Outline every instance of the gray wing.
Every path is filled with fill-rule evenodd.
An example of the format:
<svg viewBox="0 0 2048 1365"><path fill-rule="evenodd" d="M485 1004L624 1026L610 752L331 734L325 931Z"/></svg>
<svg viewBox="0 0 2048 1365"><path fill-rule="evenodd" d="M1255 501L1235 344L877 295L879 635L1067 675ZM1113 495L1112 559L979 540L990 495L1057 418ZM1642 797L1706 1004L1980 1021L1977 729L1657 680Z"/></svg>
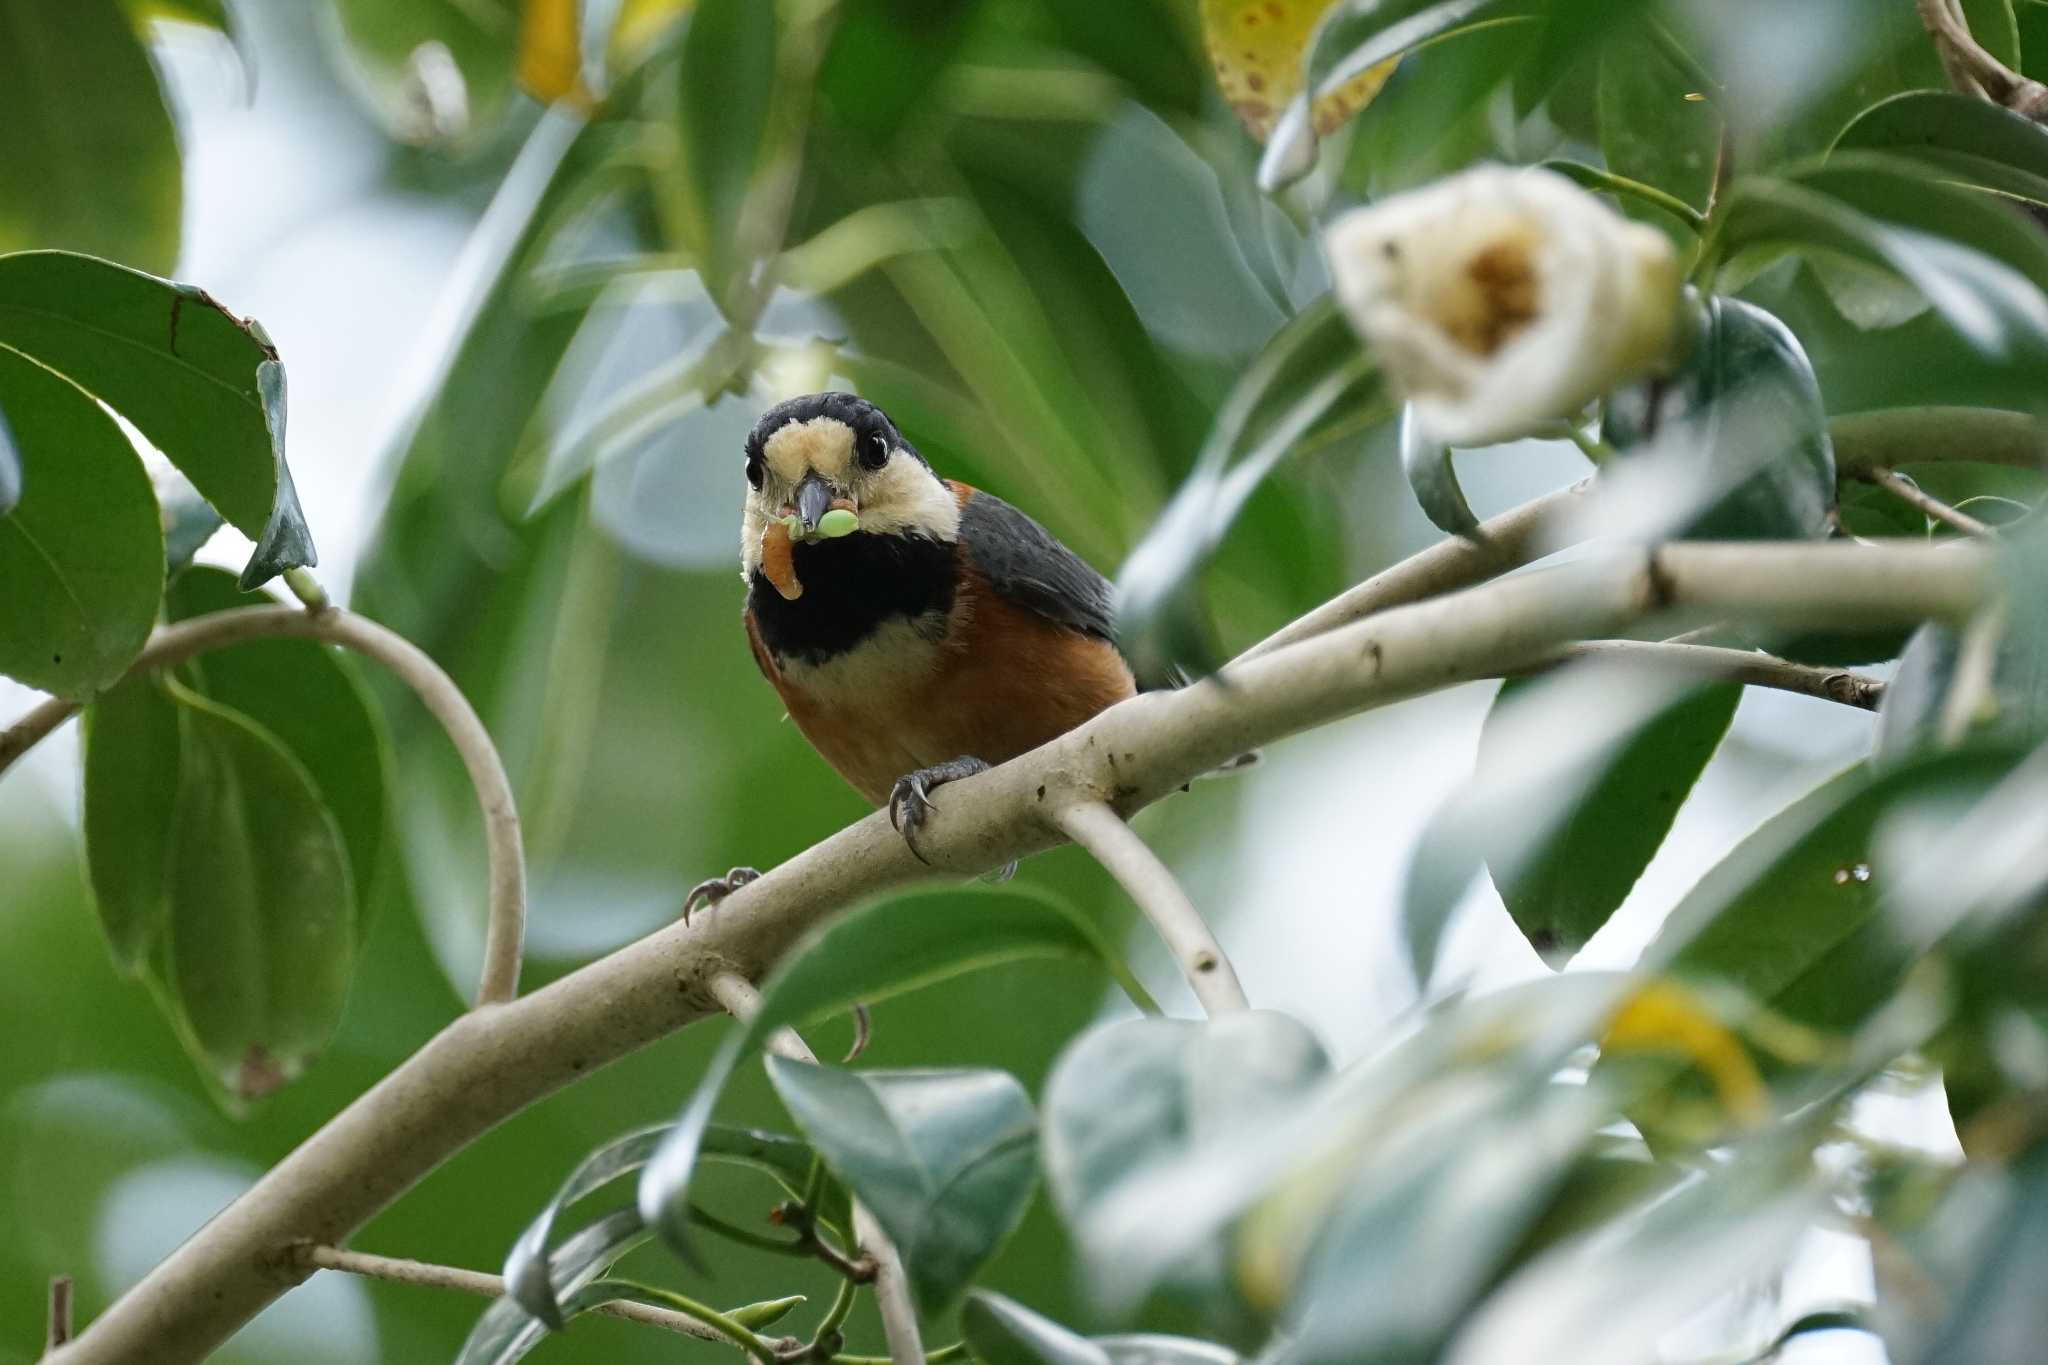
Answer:
<svg viewBox="0 0 2048 1365"><path fill-rule="evenodd" d="M999 498L977 489L962 507L960 534L973 565L1002 597L1055 623L1115 643L1111 586L1104 577L1024 513Z"/></svg>

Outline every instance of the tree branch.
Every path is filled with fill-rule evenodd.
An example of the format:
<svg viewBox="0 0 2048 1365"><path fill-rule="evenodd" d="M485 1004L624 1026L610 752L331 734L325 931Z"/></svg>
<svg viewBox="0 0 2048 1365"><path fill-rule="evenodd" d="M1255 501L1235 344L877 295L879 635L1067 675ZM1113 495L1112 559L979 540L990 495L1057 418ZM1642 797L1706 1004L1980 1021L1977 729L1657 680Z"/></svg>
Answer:
<svg viewBox="0 0 2048 1365"><path fill-rule="evenodd" d="M497 1275L466 1269L365 1253L327 1245L307 1244L296 1248L295 1259L307 1270L325 1269L389 1282L449 1290L491 1299L503 1297L504 1281ZM594 1312L657 1329L729 1345L727 1336L677 1311L628 1301L618 1301L599 1306Z"/></svg>
<svg viewBox="0 0 2048 1365"><path fill-rule="evenodd" d="M1542 496L1483 523L1473 537L1452 536L1384 570L1311 611L1243 652L1234 662L1241 664L1383 611L1464 588L1530 562L1543 551L1548 533L1565 518L1572 505L1591 491L1594 481L1587 479L1567 489Z"/></svg>
<svg viewBox="0 0 2048 1365"><path fill-rule="evenodd" d="M1310 612L1242 653L1240 663L1391 607L1426 600L1528 564L1545 551L1559 548L1552 533L1565 521L1573 504L1593 490L1592 479L1533 500L1483 523L1473 537L1451 537L1379 573ZM1831 419L1829 430L1839 476L1856 477L1870 470L1922 463L1989 463L2048 471L2048 423L2028 413L1988 408L1949 406L1877 410Z"/></svg>
<svg viewBox="0 0 2048 1365"><path fill-rule="evenodd" d="M1972 82L1992 101L2034 119L2048 111L2048 88L2009 69L1973 38L1966 23L1947 0L1916 0L1922 21L1934 40L1945 70L1967 82Z"/></svg>
<svg viewBox="0 0 2048 1365"><path fill-rule="evenodd" d="M1098 799L1087 799L1062 807L1054 817L1058 827L1107 869L1146 916L1170 952L1202 1006L1210 1016L1249 1008L1249 1001L1221 945L1181 887L1171 871L1115 811Z"/></svg>
<svg viewBox="0 0 2048 1365"><path fill-rule="evenodd" d="M877 1269L873 1284L893 1365L921 1365L925 1359L916 1312L899 1252L862 1202L855 1199L852 1207L856 1245L874 1260ZM709 984L712 995L729 1014L745 1023L759 1013L760 995L749 979L736 973L726 972L714 976ZM791 1028L777 1029L769 1038L768 1049L788 1059L816 1065L816 1056Z"/></svg>
<svg viewBox="0 0 2048 1365"><path fill-rule="evenodd" d="M308 610L280 604L226 610L156 629L126 676L130 677L176 665L198 655L249 640L283 637L309 639L346 647L379 662L411 688L449 736L466 767L483 814L489 877L489 916L482 973L475 1000L478 1006L505 1002L516 997L526 914L526 891L521 829L510 783L489 733L452 679L424 651L382 625L341 609ZM0 772L79 709L78 702L52 697L0 735Z"/></svg>
<svg viewBox="0 0 2048 1365"><path fill-rule="evenodd" d="M1042 794L1046 789L1112 792L1111 807L1127 815L1247 751L1360 710L1530 664L1575 641L1616 635L1644 616L1682 607L1794 626L1852 628L1964 619L1989 595L1994 561L1980 544L1690 544L1613 550L1384 613L1226 668L1219 681L1132 698L1027 755L949 787L948 803L921 831L922 864L878 812L801 853L726 899L720 913L674 924L508 1004L462 1016L300 1146L186 1241L52 1359L54 1365L190 1365L308 1273L288 1253L299 1242L339 1243L451 1155L515 1112L718 1008L710 983L724 973L755 980L829 912L866 896L942 875L986 872L1059 842Z"/></svg>
<svg viewBox="0 0 2048 1365"><path fill-rule="evenodd" d="M1664 641L1605 640L1573 644L1551 659L1538 662L1523 672L1543 672L1580 658L1618 659L1645 666L1666 668L1695 676L1797 693L1866 710L1876 710L1887 685L1881 680L1847 670L1803 665L1757 651Z"/></svg>

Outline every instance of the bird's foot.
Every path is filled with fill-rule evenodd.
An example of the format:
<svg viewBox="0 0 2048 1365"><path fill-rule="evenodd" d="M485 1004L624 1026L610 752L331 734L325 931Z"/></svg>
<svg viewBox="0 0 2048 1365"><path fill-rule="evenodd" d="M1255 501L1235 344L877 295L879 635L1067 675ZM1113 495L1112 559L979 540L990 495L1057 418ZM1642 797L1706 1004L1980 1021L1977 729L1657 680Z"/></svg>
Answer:
<svg viewBox="0 0 2048 1365"><path fill-rule="evenodd" d="M916 847L915 836L937 804L930 799L930 793L938 787L988 770L990 765L976 757L964 755L950 761L915 771L899 779L893 787L887 806L892 826L901 832L912 852L921 861L926 861Z"/></svg>
<svg viewBox="0 0 2048 1365"><path fill-rule="evenodd" d="M751 866L733 867L725 876L708 879L697 884L687 893L682 909L682 921L687 925L691 915L696 908L713 908L729 895L746 885L759 879L762 874Z"/></svg>

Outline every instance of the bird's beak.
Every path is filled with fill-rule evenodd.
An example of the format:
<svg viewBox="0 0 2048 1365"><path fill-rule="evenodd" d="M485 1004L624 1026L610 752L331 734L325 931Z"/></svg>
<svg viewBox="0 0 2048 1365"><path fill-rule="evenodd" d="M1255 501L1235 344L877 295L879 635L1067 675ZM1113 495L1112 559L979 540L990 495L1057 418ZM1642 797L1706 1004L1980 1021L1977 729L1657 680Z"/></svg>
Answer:
<svg viewBox="0 0 2048 1365"><path fill-rule="evenodd" d="M815 532L820 521L830 508L835 496L831 486L816 473L809 473L798 485L795 491L794 506L803 535L808 536Z"/></svg>

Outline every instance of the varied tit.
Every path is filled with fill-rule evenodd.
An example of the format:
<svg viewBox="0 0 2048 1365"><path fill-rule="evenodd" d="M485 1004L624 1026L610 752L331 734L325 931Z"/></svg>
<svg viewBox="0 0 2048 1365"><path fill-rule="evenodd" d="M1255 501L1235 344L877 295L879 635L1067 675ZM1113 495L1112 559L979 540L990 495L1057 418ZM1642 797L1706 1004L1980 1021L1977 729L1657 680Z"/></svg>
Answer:
<svg viewBox="0 0 2048 1365"><path fill-rule="evenodd" d="M1132 671L1113 643L1110 584L1031 518L995 496L938 475L879 407L854 395L832 392L794 398L765 413L746 442L741 571L748 591L744 619L755 660L803 734L830 765L911 839L929 809L932 789L1024 753L1073 728L1137 690ZM687 904L714 900L753 876L746 868L693 890Z"/></svg>

